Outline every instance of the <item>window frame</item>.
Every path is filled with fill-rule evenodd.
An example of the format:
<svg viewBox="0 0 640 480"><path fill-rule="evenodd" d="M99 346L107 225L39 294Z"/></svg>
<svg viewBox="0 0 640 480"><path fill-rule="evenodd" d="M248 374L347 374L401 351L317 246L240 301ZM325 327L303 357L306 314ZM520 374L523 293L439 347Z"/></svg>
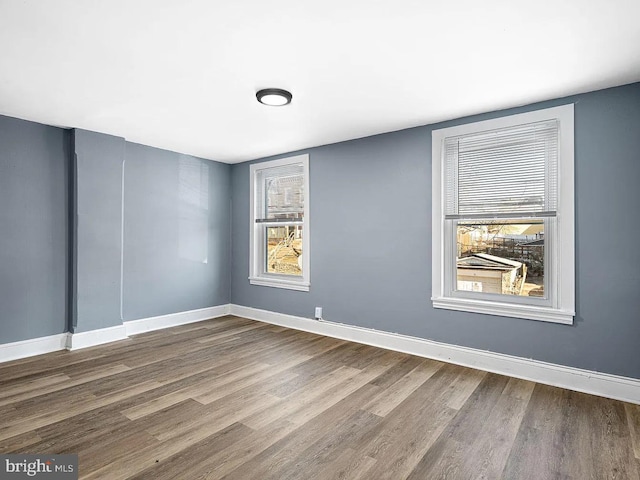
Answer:
<svg viewBox="0 0 640 480"><path fill-rule="evenodd" d="M310 204L309 185L309 154L304 154L250 165L250 252L249 281L251 285L256 285L302 291L310 291L310 226L309 211ZM268 227L267 223L260 223L255 220L261 218L261 214L258 210L260 203L256 201L257 197L259 177L258 173L263 170L287 166L302 163L304 179L304 211L302 223L302 276L293 275L266 273L265 231ZM288 222L279 222L280 226L288 225Z"/></svg>
<svg viewBox="0 0 640 480"><path fill-rule="evenodd" d="M432 131L432 303L435 308L569 324L573 324L575 313L575 259L574 164L574 104L560 106L439 129ZM547 300L526 302L516 297L510 299L508 295L490 294L478 295L457 291L453 295L452 286L455 279L456 247L455 228L445 220L444 141L447 137L468 135L548 120L559 120L558 203L555 226L550 234L545 231L545 278L545 286L549 285Z"/></svg>

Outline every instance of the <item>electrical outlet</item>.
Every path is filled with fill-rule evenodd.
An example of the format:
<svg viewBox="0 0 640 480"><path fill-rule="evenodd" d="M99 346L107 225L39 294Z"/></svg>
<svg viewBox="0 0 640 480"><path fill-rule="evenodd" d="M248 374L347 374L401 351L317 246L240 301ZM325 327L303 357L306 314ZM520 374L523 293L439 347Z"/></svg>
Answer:
<svg viewBox="0 0 640 480"><path fill-rule="evenodd" d="M318 319L322 319L322 307L315 307L315 318Z"/></svg>

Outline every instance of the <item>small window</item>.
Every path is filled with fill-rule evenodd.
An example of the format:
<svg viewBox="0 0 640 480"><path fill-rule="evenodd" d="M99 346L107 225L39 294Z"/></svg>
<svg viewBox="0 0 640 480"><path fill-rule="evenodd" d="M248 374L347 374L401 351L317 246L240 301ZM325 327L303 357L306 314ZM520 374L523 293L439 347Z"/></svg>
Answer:
<svg viewBox="0 0 640 480"><path fill-rule="evenodd" d="M309 221L308 154L294 157L250 165L251 183L251 250L249 279L251 284L308 291L310 286L309 277Z"/></svg>
<svg viewBox="0 0 640 480"><path fill-rule="evenodd" d="M433 131L433 307L566 323L572 323L574 314L574 275L573 105L569 105Z"/></svg>

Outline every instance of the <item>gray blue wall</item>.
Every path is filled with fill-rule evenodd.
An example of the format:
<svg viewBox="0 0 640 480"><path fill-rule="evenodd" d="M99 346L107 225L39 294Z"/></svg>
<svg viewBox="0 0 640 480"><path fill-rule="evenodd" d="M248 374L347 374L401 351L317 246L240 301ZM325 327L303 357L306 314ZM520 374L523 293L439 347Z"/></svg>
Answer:
<svg viewBox="0 0 640 480"><path fill-rule="evenodd" d="M230 166L168 151L127 142L125 167L124 292L124 320L130 320L196 309L230 303L229 271L230 267Z"/></svg>
<svg viewBox="0 0 640 480"><path fill-rule="evenodd" d="M129 143L122 138L78 129L70 131L0 116L0 344L41 337L68 331L83 332L120 325L124 321L227 304L230 299L230 166L162 150Z"/></svg>
<svg viewBox="0 0 640 480"><path fill-rule="evenodd" d="M69 156L68 133L61 129L0 116L0 344L61 333L66 330L68 315L67 307L68 219L68 160Z"/></svg>
<svg viewBox="0 0 640 480"><path fill-rule="evenodd" d="M415 336L437 341L614 374L640 378L640 250L637 246L640 230L640 83L563 99L301 151L310 155L311 246L311 289L309 293L248 285L249 221L249 162L232 166L232 218L233 240L232 303L311 318L316 306L323 306L326 320ZM431 305L431 133L433 129L563 104L575 102L577 315L573 326L435 309Z"/></svg>
<svg viewBox="0 0 640 480"><path fill-rule="evenodd" d="M74 207L72 211L75 233L72 246L74 252L73 289L73 332L82 332L122 325L121 312L122 205L122 179L125 139L118 137L76 129L73 133L74 157L73 165L74 173Z"/></svg>

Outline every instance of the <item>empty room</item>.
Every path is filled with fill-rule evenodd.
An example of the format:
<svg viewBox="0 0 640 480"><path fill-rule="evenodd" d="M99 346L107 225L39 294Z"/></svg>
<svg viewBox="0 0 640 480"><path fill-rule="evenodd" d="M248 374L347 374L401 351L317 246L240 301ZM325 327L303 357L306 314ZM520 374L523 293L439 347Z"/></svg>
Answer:
<svg viewBox="0 0 640 480"><path fill-rule="evenodd" d="M239 480L640 479L640 247L640 131L640 4L639 0L541 1L326 1L84 0L0 0L0 479L235 479Z"/></svg>

